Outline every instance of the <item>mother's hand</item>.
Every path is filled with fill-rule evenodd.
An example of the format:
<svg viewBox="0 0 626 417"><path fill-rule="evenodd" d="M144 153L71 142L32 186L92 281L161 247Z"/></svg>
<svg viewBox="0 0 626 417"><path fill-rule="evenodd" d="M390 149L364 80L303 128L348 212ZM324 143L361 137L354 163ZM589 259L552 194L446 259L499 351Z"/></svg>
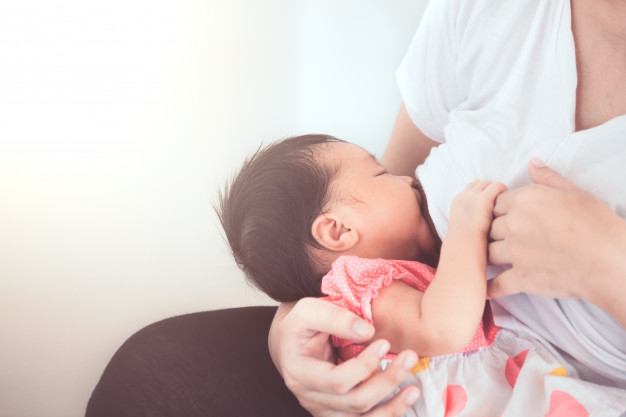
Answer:
<svg viewBox="0 0 626 417"><path fill-rule="evenodd" d="M375 406L397 387L417 361L417 355L410 351L402 352L385 371L376 373L380 359L389 351L389 343L383 339L373 342L357 357L336 366L329 334L363 343L374 335L374 327L350 312L323 300L306 297L295 304L283 304L279 309L270 329L269 340L270 353L277 368L283 377L288 388L295 394L302 406L315 416L402 416L419 397L419 390L415 387L407 387L386 403Z"/></svg>
<svg viewBox="0 0 626 417"><path fill-rule="evenodd" d="M577 297L585 299L603 308L616 317L622 324L626 324L626 276L626 223L608 207L592 195L576 186L538 160L534 158L529 164L529 172L534 184L504 193L499 196L494 207L495 218L490 231L489 262L498 265L512 264L511 268L488 282L488 294L491 298L522 292L558 298Z"/></svg>

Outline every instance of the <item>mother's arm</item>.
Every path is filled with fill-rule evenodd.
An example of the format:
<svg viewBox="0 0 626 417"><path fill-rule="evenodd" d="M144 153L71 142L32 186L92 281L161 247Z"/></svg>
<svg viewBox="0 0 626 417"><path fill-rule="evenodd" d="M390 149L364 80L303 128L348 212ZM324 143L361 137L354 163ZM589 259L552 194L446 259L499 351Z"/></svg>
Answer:
<svg viewBox="0 0 626 417"><path fill-rule="evenodd" d="M439 143L432 140L419 130L411 120L403 102L396 119L388 145L382 158L382 164L388 172L394 175L403 175L415 177L415 171L418 166L423 163L433 147L437 146Z"/></svg>
<svg viewBox="0 0 626 417"><path fill-rule="evenodd" d="M571 183L537 159L533 159L529 164L529 172L535 184L499 195L494 210L495 219L489 236L494 240L489 246L489 261L499 265L512 264L512 268L488 282L488 295L494 297L523 292L558 298L575 297L584 299L602 308L611 314L626 328L626 222L594 196Z"/></svg>
<svg viewBox="0 0 626 417"><path fill-rule="evenodd" d="M377 370L380 358L389 348L388 341L375 341L357 357L340 365L335 365L329 334L359 342L367 342L374 334L374 328L349 312L322 300L304 299L295 304L285 304L280 307L270 329L269 347L272 358L288 387L295 395L303 406L315 416L350 416L354 415L383 416L401 416L417 400L419 393L416 387L407 387L385 404L373 407L388 395L406 376L417 360L415 353L410 351L402 352L385 371L374 375L364 382L360 382ZM436 142L429 139L412 123L403 103L399 111L389 144L382 160L384 166L392 174L414 176L416 167L422 163Z"/></svg>

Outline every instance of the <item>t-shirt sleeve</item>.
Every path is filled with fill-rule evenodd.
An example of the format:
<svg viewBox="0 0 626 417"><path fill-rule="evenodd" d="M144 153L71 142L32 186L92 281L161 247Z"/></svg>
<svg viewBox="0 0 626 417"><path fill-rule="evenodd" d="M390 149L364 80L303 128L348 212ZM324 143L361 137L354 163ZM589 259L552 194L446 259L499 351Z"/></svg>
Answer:
<svg viewBox="0 0 626 417"><path fill-rule="evenodd" d="M458 0L431 0L424 13L422 20L396 73L396 77L402 98L413 123L429 138L441 143L445 142L444 131L450 111L462 102L456 74L457 66L457 47L459 43L460 15Z"/></svg>
<svg viewBox="0 0 626 417"><path fill-rule="evenodd" d="M324 299L349 310L371 323L372 319L371 300L377 296L380 289L388 285L395 280L400 280L423 292L434 276L434 269L426 265L417 262L377 259L368 259L351 256L341 256L333 263L331 271L322 279L322 292L327 295ZM352 344L352 342L333 337L333 344L338 347L344 347Z"/></svg>

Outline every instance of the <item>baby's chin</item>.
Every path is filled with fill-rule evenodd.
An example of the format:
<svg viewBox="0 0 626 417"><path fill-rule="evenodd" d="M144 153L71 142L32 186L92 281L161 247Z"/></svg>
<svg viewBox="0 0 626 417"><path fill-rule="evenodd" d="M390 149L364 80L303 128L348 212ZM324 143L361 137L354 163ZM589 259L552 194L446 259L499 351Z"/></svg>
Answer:
<svg viewBox="0 0 626 417"><path fill-rule="evenodd" d="M430 266L434 268L437 268L439 260L439 251L437 251L433 253L422 254L422 255L419 260L419 262L423 263Z"/></svg>

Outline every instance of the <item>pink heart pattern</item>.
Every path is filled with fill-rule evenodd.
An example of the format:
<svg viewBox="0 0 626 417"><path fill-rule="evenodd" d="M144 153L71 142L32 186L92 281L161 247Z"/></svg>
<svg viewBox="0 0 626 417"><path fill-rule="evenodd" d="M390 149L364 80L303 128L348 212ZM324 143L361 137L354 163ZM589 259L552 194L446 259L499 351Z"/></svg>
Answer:
<svg viewBox="0 0 626 417"><path fill-rule="evenodd" d="M464 388L459 385L448 385L444 390L442 400L445 410L444 417L453 417L458 415L465 407L467 403L467 394Z"/></svg>
<svg viewBox="0 0 626 417"><path fill-rule="evenodd" d="M564 391L556 390L551 393L550 399L549 410L545 417L588 417L589 414L585 407L572 396Z"/></svg>
<svg viewBox="0 0 626 417"><path fill-rule="evenodd" d="M505 367L505 377L509 385L514 388L516 382L520 371L524 363L529 352L529 350L525 350L517 355L513 358L508 358Z"/></svg>

